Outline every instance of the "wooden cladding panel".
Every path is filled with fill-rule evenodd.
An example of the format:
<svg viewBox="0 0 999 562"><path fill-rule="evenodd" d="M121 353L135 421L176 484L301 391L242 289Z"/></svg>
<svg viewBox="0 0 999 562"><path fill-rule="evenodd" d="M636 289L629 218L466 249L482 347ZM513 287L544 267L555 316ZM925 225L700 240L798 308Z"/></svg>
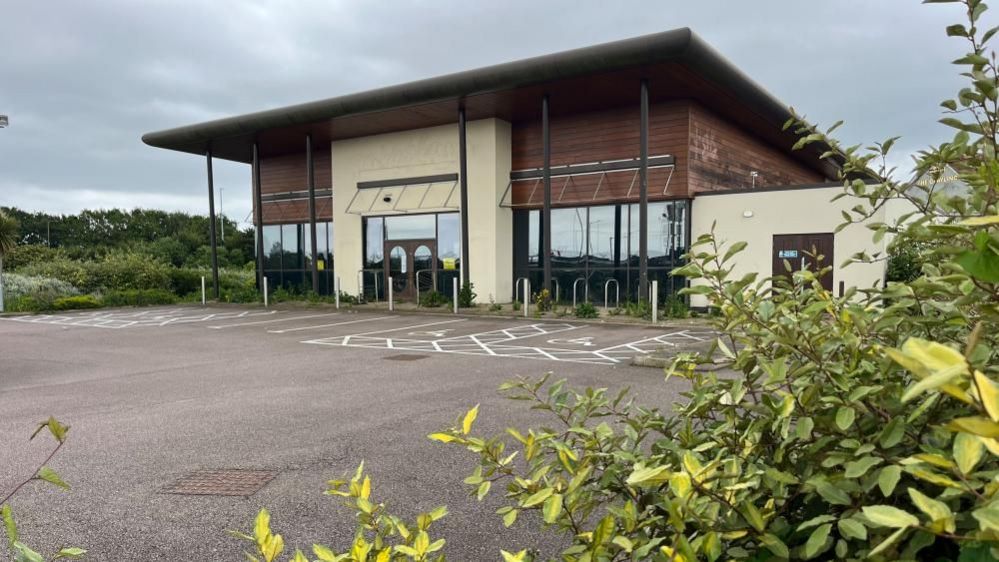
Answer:
<svg viewBox="0 0 999 562"><path fill-rule="evenodd" d="M699 105L692 104L690 110L689 185L690 193L731 189L743 189L752 187L751 171L758 171L755 187L765 187L814 183L825 180L821 174L805 166L783 151L761 140Z"/></svg>
<svg viewBox="0 0 999 562"><path fill-rule="evenodd" d="M266 194L305 190L308 188L307 177L306 154L304 150L298 153L262 158L260 162L261 174L261 193ZM332 189L332 169L330 147L326 145L314 147L314 159L315 181L317 189Z"/></svg>
<svg viewBox="0 0 999 562"><path fill-rule="evenodd" d="M262 206L264 224L303 223L309 223L308 199L297 200L264 202ZM331 221L333 206L331 197L316 197L316 218L317 222Z"/></svg>
<svg viewBox="0 0 999 562"><path fill-rule="evenodd" d="M637 103L631 106L573 115L554 115L551 119L552 166L635 158L639 157L640 141L640 114ZM668 154L675 156L676 165L669 183L668 197L687 197L686 168L689 118L687 101L673 101L650 105L649 128L649 156ZM543 165L543 150L540 119L514 124L512 130L512 168L516 170L538 168ZM596 201L625 197L633 176L633 171L606 175ZM600 175L576 177L567 187L561 204L571 201L590 201ZM662 188L669 173L668 169L650 169L649 182L650 198L662 197ZM526 204L534 181L514 183L513 200L515 204ZM557 200L565 179L554 178L553 183L553 201ZM542 189L540 185L530 205L540 204ZM633 190L633 197L637 197L638 187L636 180Z"/></svg>

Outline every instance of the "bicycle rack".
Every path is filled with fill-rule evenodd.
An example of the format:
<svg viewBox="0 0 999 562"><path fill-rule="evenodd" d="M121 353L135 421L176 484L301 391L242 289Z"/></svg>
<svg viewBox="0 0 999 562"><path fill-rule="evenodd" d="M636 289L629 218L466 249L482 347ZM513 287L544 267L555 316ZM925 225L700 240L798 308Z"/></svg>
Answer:
<svg viewBox="0 0 999 562"><path fill-rule="evenodd" d="M364 280L363 276L365 272L370 272L374 273L373 277L374 281L374 298L375 302L379 302L379 274L382 270L374 269L362 269L358 271L358 287L359 291L358 294L359 300L364 301Z"/></svg>
<svg viewBox="0 0 999 562"><path fill-rule="evenodd" d="M577 305L577 287L579 282L582 281L586 284L586 278L582 277L578 277L580 278L575 279L573 285L573 308L575 309ZM588 288L584 288L584 292L588 293ZM584 297L585 299L585 294Z"/></svg>
<svg viewBox="0 0 999 562"><path fill-rule="evenodd" d="M423 270L418 270L415 272L416 294L416 303L418 308L420 305L420 273L431 273L432 291L435 291L437 286L436 283L436 269L425 269Z"/></svg>
<svg viewBox="0 0 999 562"><path fill-rule="evenodd" d="M552 281L554 282L555 288L554 295L554 299L552 300L553 306L559 302L560 298L560 285L557 278L553 278Z"/></svg>
<svg viewBox="0 0 999 562"><path fill-rule="evenodd" d="M529 287L529 278L525 277L519 277L515 282L515 301L517 296L521 294L520 289L522 280ZM525 292L524 300L523 304L526 305L529 298Z"/></svg>
<svg viewBox="0 0 999 562"><path fill-rule="evenodd" d="M618 308L620 305L620 288L619 283L616 279L608 279L605 283L605 302L604 307L606 311L608 308L608 292L610 283L614 283L616 291L615 294L615 308Z"/></svg>

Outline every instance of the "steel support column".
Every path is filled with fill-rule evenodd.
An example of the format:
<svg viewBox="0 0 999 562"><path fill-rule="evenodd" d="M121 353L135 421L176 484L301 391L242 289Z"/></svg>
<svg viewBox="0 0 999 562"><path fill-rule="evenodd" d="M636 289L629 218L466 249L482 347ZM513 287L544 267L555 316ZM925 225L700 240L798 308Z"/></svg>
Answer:
<svg viewBox="0 0 999 562"><path fill-rule="evenodd" d="M258 290L263 291L264 262L263 223L261 178L260 171L259 146L258 142L254 142L252 149L252 172L254 204L254 225L256 230L257 286Z"/></svg>
<svg viewBox="0 0 999 562"><path fill-rule="evenodd" d="M319 294L319 280L317 254L317 235L316 216L314 163L312 142L312 138L311 134L306 134L306 157L308 192L308 201L310 228L311 254L311 268L312 288L315 293Z"/></svg>
<svg viewBox="0 0 999 562"><path fill-rule="evenodd" d="M543 172L544 196L542 213L543 237L542 248L543 254L542 258L543 268L543 289L552 290L551 249L552 238L551 233L551 157L550 134L549 97L546 93L542 99L542 128L543 160Z"/></svg>
<svg viewBox="0 0 999 562"><path fill-rule="evenodd" d="M638 300L647 299L648 295L648 151L649 106L648 93L648 81L643 79L640 88L640 161L639 174L640 178L639 205L639 289Z"/></svg>
<svg viewBox="0 0 999 562"><path fill-rule="evenodd" d="M216 233L216 219L214 199L214 189L212 159L212 153L210 148L206 149L207 177L209 201L209 230L211 254L212 277L214 286L213 293L216 300L220 298L218 263Z"/></svg>
<svg viewBox="0 0 999 562"><path fill-rule="evenodd" d="M458 115L459 151L459 176L460 210L461 246L461 273L463 285L470 283L469 245L469 222L468 211L469 207L468 196L467 164L466 129L466 115L464 106L460 106Z"/></svg>

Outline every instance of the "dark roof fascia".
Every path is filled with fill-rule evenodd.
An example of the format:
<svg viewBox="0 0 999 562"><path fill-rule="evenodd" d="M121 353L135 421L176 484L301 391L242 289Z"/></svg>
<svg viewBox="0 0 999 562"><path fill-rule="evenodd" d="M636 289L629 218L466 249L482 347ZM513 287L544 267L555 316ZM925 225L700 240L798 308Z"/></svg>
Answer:
<svg viewBox="0 0 999 562"><path fill-rule="evenodd" d="M694 198L709 196L718 196L736 194L758 193L788 191L818 189L838 187L842 188L845 186L844 182L833 181L811 184L804 184L788 185L752 188L727 189L714 191L698 192L694 194ZM874 185L879 182L870 180L865 180L865 184Z"/></svg>

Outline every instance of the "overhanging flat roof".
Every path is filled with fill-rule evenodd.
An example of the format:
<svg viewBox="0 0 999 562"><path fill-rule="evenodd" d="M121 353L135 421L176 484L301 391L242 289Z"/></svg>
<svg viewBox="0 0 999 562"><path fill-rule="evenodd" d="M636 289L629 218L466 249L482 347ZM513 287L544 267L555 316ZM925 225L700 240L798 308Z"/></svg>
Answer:
<svg viewBox="0 0 999 562"><path fill-rule="evenodd" d="M304 150L304 134L312 134L314 143L457 122L458 104L464 105L469 120L498 116L512 122L540 118L540 96L549 94L553 115L639 103L638 80L648 79L651 102L687 98L695 100L787 151L797 139L793 133L780 130L791 114L788 108L687 28L674 30L490 66L362 92L180 127L146 134L141 139L151 146L204 155L210 146L215 157L249 163L254 140L259 142L263 156ZM819 162L817 156L820 146L796 152L795 157L832 179L839 167L831 161Z"/></svg>

